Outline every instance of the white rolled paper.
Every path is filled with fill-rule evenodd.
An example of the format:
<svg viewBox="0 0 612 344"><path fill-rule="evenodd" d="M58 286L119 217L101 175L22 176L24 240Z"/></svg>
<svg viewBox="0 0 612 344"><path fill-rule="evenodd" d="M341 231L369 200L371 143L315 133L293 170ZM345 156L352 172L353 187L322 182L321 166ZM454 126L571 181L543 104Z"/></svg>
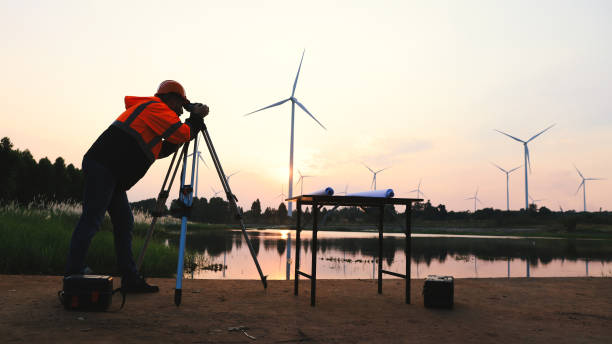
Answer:
<svg viewBox="0 0 612 344"><path fill-rule="evenodd" d="M320 196L333 196L334 192L333 188L329 187L326 187L326 188L313 192L307 194L307 195Z"/></svg>
<svg viewBox="0 0 612 344"><path fill-rule="evenodd" d="M375 197L390 198L394 197L394 193L392 189L383 189L381 190L367 191L347 194L349 195L346 196L372 197Z"/></svg>

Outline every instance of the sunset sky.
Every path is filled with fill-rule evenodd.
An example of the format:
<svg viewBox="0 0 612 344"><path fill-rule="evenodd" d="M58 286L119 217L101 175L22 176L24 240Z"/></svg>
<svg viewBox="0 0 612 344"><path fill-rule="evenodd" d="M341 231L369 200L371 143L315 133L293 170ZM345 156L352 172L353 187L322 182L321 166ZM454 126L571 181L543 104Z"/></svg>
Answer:
<svg viewBox="0 0 612 344"><path fill-rule="evenodd" d="M301 110L296 110L295 171L316 176L305 181L305 192L331 186L337 191L357 192L369 189L372 177L362 162L375 169L391 167L377 176L378 188L393 188L397 197L411 197L421 177L423 191L434 204L442 203L452 210L473 209L473 201L465 200L479 188L480 207L505 208L505 175L489 163L493 162L509 170L523 164L522 145L494 131L498 129L525 140L553 123L555 127L530 143L532 170L529 181L531 195L552 209L582 209L582 192L576 194L580 180L573 163L588 177L609 178L587 183L587 210L612 209L612 93L612 1L307 1L143 1L0 1L1 72L1 137L8 136L19 150L29 149L36 159L60 157L80 167L82 156L103 130L124 110L123 96L152 96L161 80L174 79L184 84L190 100L209 104L211 111L206 121L226 173L242 171L230 180L241 205L247 208L259 197L264 205L278 207L282 185L287 194L291 103L249 116L243 114L289 97L302 52L306 51L295 96L329 129L323 130ZM158 161L128 195L131 201L157 197L169 159ZM521 168L510 177L510 207L515 210L524 206L524 176ZM200 168L200 196L211 197L210 187L222 189L213 169ZM207 162L212 166L207 152L201 147Z"/></svg>

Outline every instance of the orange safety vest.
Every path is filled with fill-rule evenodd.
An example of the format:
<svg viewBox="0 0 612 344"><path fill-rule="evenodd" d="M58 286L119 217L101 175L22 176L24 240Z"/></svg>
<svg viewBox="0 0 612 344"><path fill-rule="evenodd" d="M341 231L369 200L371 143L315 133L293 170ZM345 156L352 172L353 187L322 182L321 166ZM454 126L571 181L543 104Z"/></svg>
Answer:
<svg viewBox="0 0 612 344"><path fill-rule="evenodd" d="M166 140L174 144L181 144L190 140L190 127L180 121L179 116L157 97L128 97L124 100L129 107L117 118L113 125L123 130L135 139L151 163L158 157L162 144L162 140Z"/></svg>

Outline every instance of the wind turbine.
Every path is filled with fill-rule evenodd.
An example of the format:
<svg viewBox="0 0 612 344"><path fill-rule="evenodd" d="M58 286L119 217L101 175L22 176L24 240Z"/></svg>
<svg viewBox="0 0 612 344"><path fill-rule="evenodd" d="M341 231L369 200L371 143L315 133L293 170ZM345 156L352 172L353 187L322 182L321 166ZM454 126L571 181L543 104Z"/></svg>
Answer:
<svg viewBox="0 0 612 344"><path fill-rule="evenodd" d="M298 168L298 173L300 177L295 185L300 184L301 189L300 191L300 195L303 195L303 185L304 179L309 177L313 177L314 176L306 175L302 175L300 170Z"/></svg>
<svg viewBox="0 0 612 344"><path fill-rule="evenodd" d="M506 174L506 178L507 194L507 211L509 211L509 174L521 167L522 166L519 166L515 168L508 171L502 168L494 163L491 162L491 164L492 164Z"/></svg>
<svg viewBox="0 0 612 344"><path fill-rule="evenodd" d="M290 100L292 105L291 110L291 118L290 141L289 177L289 198L291 198L293 194L293 163L294 141L294 130L295 108L296 105L309 115L312 119L324 129L327 130L307 109L306 107L295 98L295 92L304 55L305 51L304 49L302 56L295 79L292 90L291 96L288 98L267 106L246 114L245 116L270 108L281 105ZM292 203L290 202L288 206L288 216L292 217Z"/></svg>
<svg viewBox="0 0 612 344"><path fill-rule="evenodd" d="M477 208L477 202L482 203L478 197L477 198L478 192L478 187L473 197L467 198L464 200L474 200L474 213L476 212Z"/></svg>
<svg viewBox="0 0 612 344"><path fill-rule="evenodd" d="M230 178L235 175L239 173L241 171L237 171L233 173L232 173L226 177L226 179L229 183Z"/></svg>
<svg viewBox="0 0 612 344"><path fill-rule="evenodd" d="M283 197L282 198L283 203L284 201L287 197L284 193L284 188L281 184L281 193L277 195L274 199L275 200L279 198L279 197Z"/></svg>
<svg viewBox="0 0 612 344"><path fill-rule="evenodd" d="M538 201L539 202L545 200L543 199L535 199L530 195L529 194L530 201L531 199L532 204L536 205Z"/></svg>
<svg viewBox="0 0 612 344"><path fill-rule="evenodd" d="M214 197L218 197L218 194L222 191L217 191L212 187L210 187L212 191L214 194L213 198Z"/></svg>
<svg viewBox="0 0 612 344"><path fill-rule="evenodd" d="M540 135L557 124L553 124L530 138L526 141L524 141L508 134L496 129L494 130L513 139L519 142L523 143L524 149L525 183L525 210L527 210L529 205L528 194L529 196L528 189L528 168L531 172L530 161L530 157L529 153L528 144L530 142Z"/></svg>
<svg viewBox="0 0 612 344"><path fill-rule="evenodd" d="M364 163L362 162L363 165L372 173L373 173L373 178L371 184L371 189L373 186L373 190L376 190L376 180L377 174L389 168L389 167L384 168L377 171L375 171L373 170Z"/></svg>
<svg viewBox="0 0 612 344"><path fill-rule="evenodd" d="M409 193L416 192L417 194L417 198L422 198L421 195L427 197L421 190L420 187L421 187L421 183L422 179L420 179L418 184L417 189L416 189L409 191Z"/></svg>
<svg viewBox="0 0 612 344"><path fill-rule="evenodd" d="M201 155L201 151L199 150L197 146L196 145L194 152L188 155L188 157L194 155L192 154L196 154L197 158L196 175L195 194L195 198L199 197L198 196L198 190L199 170L199 164L201 160L208 169L209 167ZM199 144L199 140L197 143Z"/></svg>
<svg viewBox="0 0 612 344"><path fill-rule="evenodd" d="M336 195L340 195L342 194L347 195L348 188L348 184L346 184L345 187L344 191L336 193L338 194Z"/></svg>
<svg viewBox="0 0 612 344"><path fill-rule="evenodd" d="M585 178L582 173L578 170L576 166L574 165L575 168L579 175L582 179L582 181L579 186L576 192L576 195L580 189L581 187L583 190L583 196L584 212L588 211L587 210L586 205L586 181L589 180L604 180L601 178Z"/></svg>

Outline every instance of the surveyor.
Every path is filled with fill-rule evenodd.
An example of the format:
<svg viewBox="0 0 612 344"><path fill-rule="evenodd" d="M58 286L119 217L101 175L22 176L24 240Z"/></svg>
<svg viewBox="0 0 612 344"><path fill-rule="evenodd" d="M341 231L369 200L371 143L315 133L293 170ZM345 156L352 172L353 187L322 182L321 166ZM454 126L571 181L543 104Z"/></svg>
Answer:
<svg viewBox="0 0 612 344"><path fill-rule="evenodd" d="M121 287L124 292L157 292L160 288L148 284L138 272L132 255L132 233L134 221L126 193L130 188L142 178L155 160L168 156L174 152L184 143L194 138L204 126L203 119L209 112L207 105L190 103L181 84L172 80L166 80L160 84L154 97L125 97L125 110L98 138L83 157L82 168L85 177L82 210L82 214L72 236L65 271L66 275L87 273L85 258L93 237L99 229L108 210L113 227L114 241L118 267L122 278ZM184 124L179 117L188 103L191 114Z"/></svg>

